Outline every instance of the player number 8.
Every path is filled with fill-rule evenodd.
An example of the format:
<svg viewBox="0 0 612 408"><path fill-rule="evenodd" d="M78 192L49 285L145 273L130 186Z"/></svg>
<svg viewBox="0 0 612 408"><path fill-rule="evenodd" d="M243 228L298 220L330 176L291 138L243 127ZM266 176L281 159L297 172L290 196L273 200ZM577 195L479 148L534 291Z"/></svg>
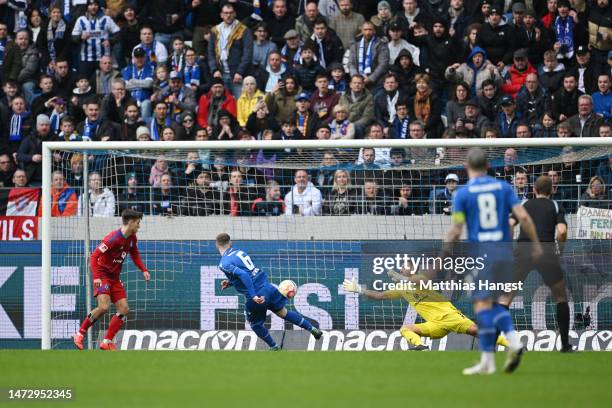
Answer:
<svg viewBox="0 0 612 408"><path fill-rule="evenodd" d="M490 193L478 195L478 203L480 218L480 224L482 228L488 228L486 229L496 228L498 225L498 220L496 208L496 199L495 195Z"/></svg>

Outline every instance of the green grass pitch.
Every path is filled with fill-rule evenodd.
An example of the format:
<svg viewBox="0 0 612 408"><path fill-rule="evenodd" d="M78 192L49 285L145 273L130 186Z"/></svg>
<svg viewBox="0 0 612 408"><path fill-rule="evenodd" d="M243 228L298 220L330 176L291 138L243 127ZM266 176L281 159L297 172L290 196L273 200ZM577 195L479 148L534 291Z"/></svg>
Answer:
<svg viewBox="0 0 612 408"><path fill-rule="evenodd" d="M0 387L34 388L39 387L67 387L73 389L75 400L66 403L52 402L0 402L4 406L71 407L263 407L432 407L612 407L612 352L583 352L572 354L534 352L526 354L521 366L512 376L501 372L489 377L465 377L459 372L478 358L478 352L169 352L34 351L1 350L0 355ZM504 353L497 353L498 368L502 366Z"/></svg>

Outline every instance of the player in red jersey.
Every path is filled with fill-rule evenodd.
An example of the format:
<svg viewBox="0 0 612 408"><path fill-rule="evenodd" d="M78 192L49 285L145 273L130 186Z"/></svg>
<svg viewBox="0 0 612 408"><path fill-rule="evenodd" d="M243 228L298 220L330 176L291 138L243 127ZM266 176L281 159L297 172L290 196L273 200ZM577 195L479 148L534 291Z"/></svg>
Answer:
<svg viewBox="0 0 612 408"><path fill-rule="evenodd" d="M121 269L127 255L129 253L134 263L143 273L145 281L150 281L150 274L141 259L137 245L136 233L139 229L142 218L142 213L129 209L122 211L122 227L108 234L102 241L91 255L90 260L93 279L94 295L97 299L99 305L88 314L82 323L80 329L73 337L75 346L79 349L83 350L83 338L89 328L110 309L111 303L115 304L116 313L111 320L103 341L99 344L101 350L117 350L112 340L123 324L129 311L126 292L120 278Z"/></svg>

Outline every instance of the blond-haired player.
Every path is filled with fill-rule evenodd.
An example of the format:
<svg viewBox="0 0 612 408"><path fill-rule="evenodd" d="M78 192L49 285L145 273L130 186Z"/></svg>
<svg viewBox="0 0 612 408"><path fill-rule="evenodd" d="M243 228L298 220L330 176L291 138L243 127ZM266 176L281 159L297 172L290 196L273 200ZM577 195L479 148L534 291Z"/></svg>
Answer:
<svg viewBox="0 0 612 408"><path fill-rule="evenodd" d="M408 302L425 322L417 324L409 324L401 327L400 332L410 345L412 350L425 350L429 348L422 344L421 337L427 337L433 339L440 339L451 333L466 334L476 337L478 333L478 326L453 305L450 300L440 293L433 290L398 290L376 291L363 288L354 277L352 280L345 279L343 286L346 291L361 294L370 299L380 300L393 299L403 299ZM403 281L418 282L427 279L422 275L417 274L411 275L409 268L403 268L400 273L393 271L388 271L389 277L396 282ZM497 339L497 345L508 346L507 340L500 335Z"/></svg>

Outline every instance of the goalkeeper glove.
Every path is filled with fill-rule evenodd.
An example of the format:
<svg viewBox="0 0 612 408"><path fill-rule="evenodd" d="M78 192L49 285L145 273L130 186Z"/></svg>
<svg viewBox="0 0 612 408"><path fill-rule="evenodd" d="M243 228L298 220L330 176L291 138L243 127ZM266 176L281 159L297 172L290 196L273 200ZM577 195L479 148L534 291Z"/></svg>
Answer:
<svg viewBox="0 0 612 408"><path fill-rule="evenodd" d="M352 278L352 280L346 279L344 280L343 285L344 290L348 292L358 293L362 293L362 289L355 278Z"/></svg>

